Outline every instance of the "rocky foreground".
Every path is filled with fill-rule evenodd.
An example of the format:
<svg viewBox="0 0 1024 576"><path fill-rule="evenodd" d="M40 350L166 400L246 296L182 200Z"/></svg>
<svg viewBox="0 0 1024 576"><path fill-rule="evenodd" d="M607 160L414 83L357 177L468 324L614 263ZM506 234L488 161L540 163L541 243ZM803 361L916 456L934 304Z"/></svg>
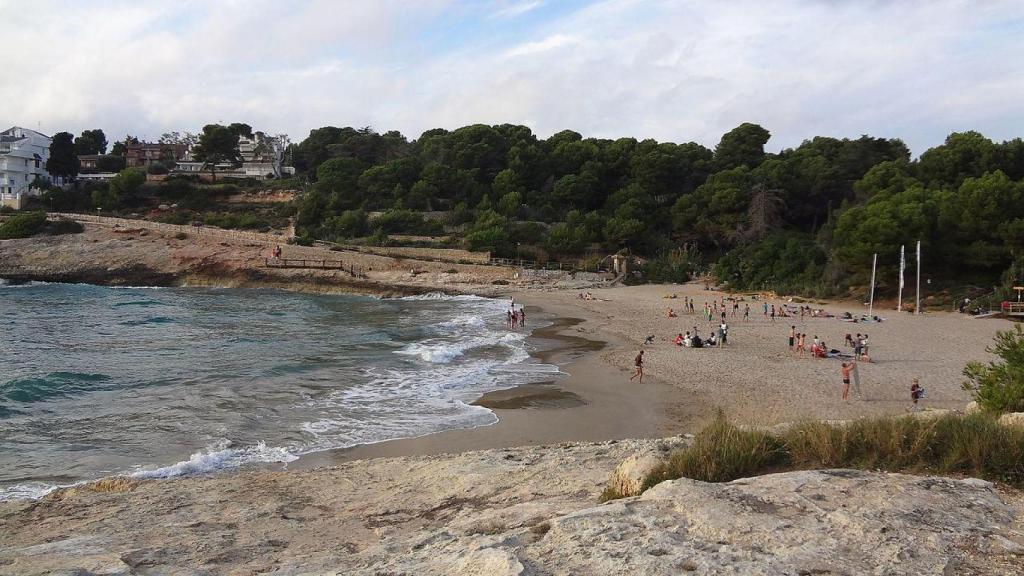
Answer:
<svg viewBox="0 0 1024 576"><path fill-rule="evenodd" d="M598 574L1024 574L1024 504L1020 494L980 481L839 470L782 473L718 484L682 480L663 483L639 496L599 505L598 497L616 466L630 456L660 455L686 441L678 438L494 450L450 455L356 461L334 468L284 472L255 471L213 477L160 481L113 480L57 492L38 502L0 503L0 574L464 574L469 575Z"/></svg>

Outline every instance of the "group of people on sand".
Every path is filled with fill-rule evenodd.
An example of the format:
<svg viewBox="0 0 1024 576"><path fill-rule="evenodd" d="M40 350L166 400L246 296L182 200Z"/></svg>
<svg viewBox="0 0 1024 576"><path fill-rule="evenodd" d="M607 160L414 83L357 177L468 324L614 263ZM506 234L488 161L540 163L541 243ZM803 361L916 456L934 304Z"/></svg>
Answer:
<svg viewBox="0 0 1024 576"><path fill-rule="evenodd" d="M698 329L695 325L691 331L686 331L685 334L679 333L672 341L674 345L682 347L693 348L697 348L723 346L728 344L728 324L723 320L720 325L708 335L707 339L701 339Z"/></svg>

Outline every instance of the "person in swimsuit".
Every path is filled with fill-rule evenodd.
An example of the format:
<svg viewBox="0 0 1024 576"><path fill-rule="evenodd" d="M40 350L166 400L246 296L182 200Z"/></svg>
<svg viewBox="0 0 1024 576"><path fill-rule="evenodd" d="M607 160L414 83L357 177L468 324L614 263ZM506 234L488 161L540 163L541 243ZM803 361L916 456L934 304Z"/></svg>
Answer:
<svg viewBox="0 0 1024 576"><path fill-rule="evenodd" d="M789 336L789 346L791 350L795 350L795 337L796 339L795 324L791 328Z"/></svg>
<svg viewBox="0 0 1024 576"><path fill-rule="evenodd" d="M634 361L635 371L633 375L630 379L631 382L634 378L639 378L638 383L642 383L642 379L644 374L643 369L643 361L644 351L640 350Z"/></svg>

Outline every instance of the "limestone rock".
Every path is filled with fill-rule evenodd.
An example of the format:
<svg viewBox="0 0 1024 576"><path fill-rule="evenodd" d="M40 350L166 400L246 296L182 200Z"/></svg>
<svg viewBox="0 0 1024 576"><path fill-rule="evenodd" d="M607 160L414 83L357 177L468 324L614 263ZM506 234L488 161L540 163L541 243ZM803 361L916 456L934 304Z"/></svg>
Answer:
<svg viewBox="0 0 1024 576"><path fill-rule="evenodd" d="M634 496L640 494L645 478L664 461L652 453L633 454L622 462L613 472L609 481L609 488L616 493L623 496Z"/></svg>
<svg viewBox="0 0 1024 576"><path fill-rule="evenodd" d="M978 413L981 411L980 407L976 401L970 401L966 406L964 410L964 414L973 414Z"/></svg>
<svg viewBox="0 0 1024 576"><path fill-rule="evenodd" d="M1017 426L1024 427L1024 412L1017 412L1015 413L1006 413L1001 415L999 419L1000 423L1007 426Z"/></svg>

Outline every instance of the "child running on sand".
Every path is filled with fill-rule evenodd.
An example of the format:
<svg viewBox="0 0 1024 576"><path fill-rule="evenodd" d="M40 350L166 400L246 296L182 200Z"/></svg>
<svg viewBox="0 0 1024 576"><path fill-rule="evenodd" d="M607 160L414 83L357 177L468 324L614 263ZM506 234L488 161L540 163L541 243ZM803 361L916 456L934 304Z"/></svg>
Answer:
<svg viewBox="0 0 1024 576"><path fill-rule="evenodd" d="M640 350L634 361L635 371L633 375L630 379L631 382L635 378L639 378L638 383L642 383L643 374L643 361L644 351Z"/></svg>

